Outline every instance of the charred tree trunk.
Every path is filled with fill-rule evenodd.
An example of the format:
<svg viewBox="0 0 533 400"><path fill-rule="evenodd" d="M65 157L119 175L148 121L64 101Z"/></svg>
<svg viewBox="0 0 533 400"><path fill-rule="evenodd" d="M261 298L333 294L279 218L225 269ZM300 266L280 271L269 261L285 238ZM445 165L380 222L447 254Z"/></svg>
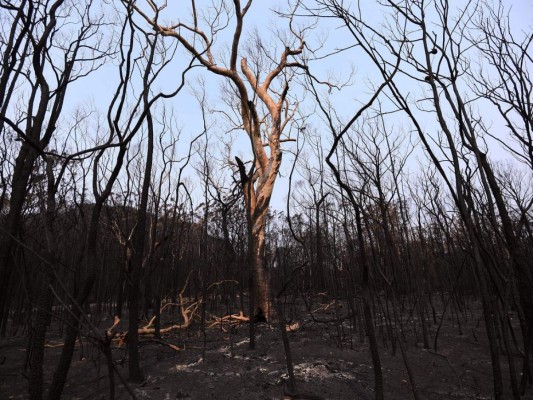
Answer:
<svg viewBox="0 0 533 400"><path fill-rule="evenodd" d="M50 314L52 306L52 294L50 286L52 283L51 274L45 271L45 276L41 285L35 321L32 325L32 329L30 347L30 364L31 368L29 376L29 400L41 400L43 397L43 369L44 359L45 339L47 328L50 323ZM43 265L43 270L51 267L48 265Z"/></svg>
<svg viewBox="0 0 533 400"><path fill-rule="evenodd" d="M138 334L139 322L140 284L144 263L144 250L146 242L146 233L148 200L151 180L154 145L154 126L148 97L149 93L149 81L151 70L151 66L154 60L156 44L158 37L152 39L146 34L146 39L150 46L150 52L148 62L148 66L144 74L144 81L143 104L146 113L147 135L147 146L146 161L142 186L141 196L135 233L133 239L132 271L130 271L128 340L129 368L129 379L134 382L140 382L144 379L140 366L138 343L139 338Z"/></svg>

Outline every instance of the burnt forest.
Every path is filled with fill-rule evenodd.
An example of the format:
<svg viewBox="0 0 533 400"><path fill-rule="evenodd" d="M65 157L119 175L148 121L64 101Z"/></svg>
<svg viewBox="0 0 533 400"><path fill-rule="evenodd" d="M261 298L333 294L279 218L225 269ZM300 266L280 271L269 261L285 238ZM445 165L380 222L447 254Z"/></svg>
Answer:
<svg viewBox="0 0 533 400"><path fill-rule="evenodd" d="M533 4L525 0L350 0L0 0L0 399L59 400L201 400L208 399L285 400L533 400Z"/></svg>

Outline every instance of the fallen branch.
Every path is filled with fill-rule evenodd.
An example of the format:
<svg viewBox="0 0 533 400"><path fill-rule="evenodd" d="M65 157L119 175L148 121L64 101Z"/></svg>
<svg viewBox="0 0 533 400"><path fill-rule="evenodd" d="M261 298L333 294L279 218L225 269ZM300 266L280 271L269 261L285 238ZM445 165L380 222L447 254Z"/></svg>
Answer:
<svg viewBox="0 0 533 400"><path fill-rule="evenodd" d="M64 343L52 344L48 343L43 346L46 348L56 348L63 347L64 345Z"/></svg>
<svg viewBox="0 0 533 400"><path fill-rule="evenodd" d="M193 322L199 306L204 300L200 299L185 307L186 301L182 298L188 284L191 273L190 272L183 287L179 294L179 303L168 303L161 307L159 315L168 308L172 306L180 307L183 320L183 322L179 324L174 324L165 328L160 329L158 333L163 334L171 332L175 330L180 330L187 329ZM120 318L116 317L112 327L106 331L107 338L118 340L118 346L122 347L126 344L128 332L123 332L119 334L114 331L120 322ZM157 315L154 315L146 325L138 329L138 334L141 336L155 335L156 331L154 325ZM174 349L178 350L179 348Z"/></svg>
<svg viewBox="0 0 533 400"><path fill-rule="evenodd" d="M161 334L167 333L175 330L186 329L190 326L194 319L194 317L200 304L203 303L201 299L186 307L181 304L181 312L184 322L179 324L175 324L171 326L164 328L160 329ZM155 334L155 328L152 326L157 316L153 316L147 325L143 327L138 330L139 335L150 335Z"/></svg>
<svg viewBox="0 0 533 400"><path fill-rule="evenodd" d="M110 339L114 338L117 333L116 334L116 329L120 323L121 319L117 316L115 316L113 325L108 329L106 331L106 338L109 339Z"/></svg>
<svg viewBox="0 0 533 400"><path fill-rule="evenodd" d="M183 295L188 285L189 280L192 270L188 276L182 289L179 294L179 304L173 303L166 303L160 310L159 316L167 308L171 306L179 306L184 323L176 324L159 330L161 334L167 333L175 330L186 329L191 325L199 306L203 302L202 298L186 307ZM148 323L148 324L138 330L139 335L151 335L155 334L155 329L153 325L158 315L154 315Z"/></svg>
<svg viewBox="0 0 533 400"><path fill-rule="evenodd" d="M230 324L236 323L234 324L248 323L249 321L249 317L244 316L243 310L238 313L240 314L235 314L227 315L223 317L218 317L214 316L212 321L209 325L208 327L211 328L215 326L220 325L224 323L229 321Z"/></svg>
<svg viewBox="0 0 533 400"><path fill-rule="evenodd" d="M338 303L335 299L328 304L320 304L320 307L317 308L313 311L311 312L316 313L320 311L326 311L331 307L335 305L340 308L344 307L341 305L343 304L338 304Z"/></svg>
<svg viewBox="0 0 533 400"><path fill-rule="evenodd" d="M294 332L300 329L300 324L298 321L292 324L287 324L285 328L287 332Z"/></svg>
<svg viewBox="0 0 533 400"><path fill-rule="evenodd" d="M245 316L241 310L238 314L234 314L228 315L221 317L213 316L212 320L208 326L210 328L224 324L224 323L234 325L232 324L236 324L249 323L249 317ZM300 327L300 322L296 322L292 324L287 324L285 328L287 332L292 332L297 331Z"/></svg>

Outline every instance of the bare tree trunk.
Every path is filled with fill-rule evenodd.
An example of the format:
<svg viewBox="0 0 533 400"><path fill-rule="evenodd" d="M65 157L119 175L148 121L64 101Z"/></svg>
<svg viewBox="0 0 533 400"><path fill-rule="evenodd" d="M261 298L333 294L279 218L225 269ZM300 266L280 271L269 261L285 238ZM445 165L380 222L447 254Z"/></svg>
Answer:
<svg viewBox="0 0 533 400"><path fill-rule="evenodd" d="M96 274L90 274L86 279L81 289L71 307L67 319L67 327L62 350L59 361L55 370L49 392L48 400L60 400L66 382L76 343L79 332L79 328L83 312L82 308L86 301L91 291L96 278Z"/></svg>
<svg viewBox="0 0 533 400"><path fill-rule="evenodd" d="M49 273L45 273L45 276L41 285L39 299L37 305L36 320L32 325L32 329L30 347L30 364L31 368L29 376L29 400L41 400L43 396L43 369L45 342L47 328L50 322L50 314L52 306L52 293L50 287L52 280ZM50 268L50 266L46 265L42 268Z"/></svg>
<svg viewBox="0 0 533 400"><path fill-rule="evenodd" d="M151 18L138 6L131 1L132 6L154 30L162 35L175 38L194 56L197 61L211 72L224 77L232 83L236 92L236 101L242 123L240 128L245 130L249 137L253 155L251 172L246 172L243 162L237 159L251 231L250 242L252 253L251 265L258 306L271 315L275 314L270 297L270 283L264 260L264 245L266 216L274 185L281 163L282 155L281 146L283 129L292 118L297 104L291 107L288 97L289 86L292 76L289 72L294 69L305 69L305 65L295 60L304 52L305 43L303 37L304 29L298 32L291 26L291 35L296 48L285 47L280 56L266 53L266 59L271 60L270 70L264 71L265 67L252 53L254 68L249 67L247 57L240 58L240 72L238 68L239 49L244 19L253 2L249 0L242 8L240 0L234 0L232 7L223 1L228 20L234 18L235 24L229 59L221 62L215 62L212 46L215 40L207 35L198 24L195 5L192 12L191 33L194 41L177 29L160 24L156 18ZM212 27L211 32L219 32L217 18L205 22ZM256 102L264 106L265 115L260 118ZM261 55L264 49L258 41L256 48ZM161 9L154 6L151 11L157 15ZM273 81L281 81L276 89L272 88ZM266 71L265 77L259 76Z"/></svg>
<svg viewBox="0 0 533 400"><path fill-rule="evenodd" d="M265 262L265 241L266 215L258 217L259 218L251 224L253 224L251 240L252 255L250 267L253 275L254 293L254 301L256 309L262 311L268 320L275 316L276 312L273 306L271 294L270 281L270 272Z"/></svg>
<svg viewBox="0 0 533 400"><path fill-rule="evenodd" d="M150 188L152 169L154 146L154 126L148 97L150 88L149 83L151 68L154 59L156 47L156 43L159 39L157 35L152 39L146 34L146 39L150 47L150 51L146 69L143 78L143 106L146 113L147 133L147 141L146 160L136 227L133 238L133 246L132 269L130 273L128 335L129 375L129 379L134 382L140 382L144 379L140 366L138 342L139 340L138 331L139 325L138 321L139 315L140 287L140 283L144 265L144 256L145 252L148 199Z"/></svg>

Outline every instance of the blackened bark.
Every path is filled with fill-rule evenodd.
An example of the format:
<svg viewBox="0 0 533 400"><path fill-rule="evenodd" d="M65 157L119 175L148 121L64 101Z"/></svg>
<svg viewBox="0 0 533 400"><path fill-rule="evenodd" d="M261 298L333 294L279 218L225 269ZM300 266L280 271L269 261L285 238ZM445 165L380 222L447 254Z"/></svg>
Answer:
<svg viewBox="0 0 533 400"><path fill-rule="evenodd" d="M52 293L50 287L52 280L47 273L41 285L35 321L32 326L30 357L29 391L28 394L30 400L41 400L43 397L43 369L45 342L47 328L50 322L50 316L52 305ZM49 266L45 266L42 268L49 268Z"/></svg>
<svg viewBox="0 0 533 400"><path fill-rule="evenodd" d="M65 335L64 343L59 361L57 365L50 387L49 396L49 400L60 400L67 378L79 331L80 321L83 312L82 308L86 301L92 289L96 276L95 274L91 274L85 281L84 285L70 308L67 320L67 327Z"/></svg>

